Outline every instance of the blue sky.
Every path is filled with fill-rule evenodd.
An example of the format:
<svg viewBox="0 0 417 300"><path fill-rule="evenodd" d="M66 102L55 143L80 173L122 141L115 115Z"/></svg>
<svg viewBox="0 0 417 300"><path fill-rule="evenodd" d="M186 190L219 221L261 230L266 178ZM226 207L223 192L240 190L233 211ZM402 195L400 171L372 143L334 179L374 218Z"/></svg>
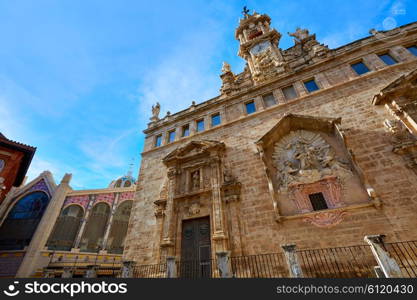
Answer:
<svg viewBox="0 0 417 300"><path fill-rule="evenodd" d="M53 0L22 1L0 0L0 131L9 138L38 147L28 175L31 180L43 170L50 170L58 182L66 171L73 173L72 187L77 189L106 187L111 180L126 173L133 157L134 161L133 174L137 176L144 137L142 132L149 120L152 104L159 100L163 117L168 109L172 114L189 106L193 100L199 103L217 95L220 87L219 77L222 61L229 61L235 74L243 70L244 61L237 56L238 43L233 36L244 5L257 12L270 14L273 26L283 34L280 45L284 49L292 46L293 40L285 33L294 31L297 26L308 28L319 40L333 48L369 35L369 29L374 28L381 30L417 21L417 2L410 0L386 1L382 0L322 1L271 1L163 1L159 0L147 1L103 1Z"/></svg>

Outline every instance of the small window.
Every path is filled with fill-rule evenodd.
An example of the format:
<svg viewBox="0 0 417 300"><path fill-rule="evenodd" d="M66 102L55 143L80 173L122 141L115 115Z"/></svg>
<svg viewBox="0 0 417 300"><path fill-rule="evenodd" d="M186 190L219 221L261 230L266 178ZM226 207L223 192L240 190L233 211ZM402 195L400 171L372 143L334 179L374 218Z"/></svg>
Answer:
<svg viewBox="0 0 417 300"><path fill-rule="evenodd" d="M211 126L213 127L221 124L221 117L219 113L212 115L211 118Z"/></svg>
<svg viewBox="0 0 417 300"><path fill-rule="evenodd" d="M369 72L369 70L367 66L362 62L357 62L359 63L352 64L351 66L354 71L359 75L365 74L365 73Z"/></svg>
<svg viewBox="0 0 417 300"><path fill-rule="evenodd" d="M252 113L256 112L256 109L254 101L252 101L245 104L246 109L246 113L248 114L252 114Z"/></svg>
<svg viewBox="0 0 417 300"><path fill-rule="evenodd" d="M175 141L175 138L176 134L175 130L173 130L169 132L168 137L168 142L171 143Z"/></svg>
<svg viewBox="0 0 417 300"><path fill-rule="evenodd" d="M204 123L204 119L203 119L196 121L197 128L197 132L204 131L205 127Z"/></svg>
<svg viewBox="0 0 417 300"><path fill-rule="evenodd" d="M326 201L322 193L313 193L315 194L310 194L309 197L314 211L323 210L328 208Z"/></svg>
<svg viewBox="0 0 417 300"><path fill-rule="evenodd" d="M417 56L417 46L414 45L414 46L407 47L407 50L415 56Z"/></svg>
<svg viewBox="0 0 417 300"><path fill-rule="evenodd" d="M190 128L188 124L186 126L185 124L182 128L182 137L186 137L189 136L190 132Z"/></svg>
<svg viewBox="0 0 417 300"><path fill-rule="evenodd" d="M289 85L291 86L284 87L282 90L283 93L286 99L289 100L293 99L297 97L297 94L293 86L294 85Z"/></svg>
<svg viewBox="0 0 417 300"><path fill-rule="evenodd" d="M306 89L309 93L319 90L319 88L317 84L314 79L310 79L312 80L305 81L304 84Z"/></svg>
<svg viewBox="0 0 417 300"><path fill-rule="evenodd" d="M265 95L263 97L262 96L265 107L270 107L276 104L277 103L273 94L272 93Z"/></svg>
<svg viewBox="0 0 417 300"><path fill-rule="evenodd" d="M393 65L397 63L397 62L390 54L387 53L379 55L379 58L387 65Z"/></svg>
<svg viewBox="0 0 417 300"><path fill-rule="evenodd" d="M156 135L155 142L155 147L160 147L162 142L162 135L158 135L157 137Z"/></svg>

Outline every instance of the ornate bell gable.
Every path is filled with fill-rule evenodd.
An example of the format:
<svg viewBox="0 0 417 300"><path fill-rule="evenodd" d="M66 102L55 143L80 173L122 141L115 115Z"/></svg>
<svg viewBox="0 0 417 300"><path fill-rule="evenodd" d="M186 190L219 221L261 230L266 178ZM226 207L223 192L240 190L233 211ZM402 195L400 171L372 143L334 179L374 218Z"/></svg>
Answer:
<svg viewBox="0 0 417 300"><path fill-rule="evenodd" d="M355 164L344 142L344 136L340 128L341 118L322 118L290 114L286 114L281 120L256 143L264 163L267 177L269 182L270 190L277 216L279 220L314 213L322 216L313 218L306 216L306 222L319 226L330 226L339 223L345 214L340 213L340 209L351 206L360 206L365 203L369 203L369 196L366 191L365 184L360 171ZM334 213L328 212L335 209Z"/></svg>

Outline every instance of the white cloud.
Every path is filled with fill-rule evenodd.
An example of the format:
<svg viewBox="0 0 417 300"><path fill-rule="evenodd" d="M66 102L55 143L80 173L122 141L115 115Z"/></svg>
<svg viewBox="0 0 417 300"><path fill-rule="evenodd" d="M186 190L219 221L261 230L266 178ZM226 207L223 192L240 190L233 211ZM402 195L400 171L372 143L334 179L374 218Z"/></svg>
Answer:
<svg viewBox="0 0 417 300"><path fill-rule="evenodd" d="M149 71L144 75L144 79L139 86L139 112L141 116L146 116L146 123L151 113L151 106L157 102L161 104L161 118L168 111L175 113L190 106L192 101L201 102L218 95L220 86L220 81L219 77L221 66L221 58L216 58L217 52L217 47L221 42L223 32L224 28L213 22L211 22L202 29L184 37L175 48L166 50L167 56L161 62L157 63L154 69Z"/></svg>

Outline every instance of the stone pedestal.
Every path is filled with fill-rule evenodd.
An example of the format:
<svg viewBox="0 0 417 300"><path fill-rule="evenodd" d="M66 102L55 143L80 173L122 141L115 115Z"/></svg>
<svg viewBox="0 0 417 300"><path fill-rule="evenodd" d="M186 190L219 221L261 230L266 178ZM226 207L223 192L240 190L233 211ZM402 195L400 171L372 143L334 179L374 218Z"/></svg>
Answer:
<svg viewBox="0 0 417 300"><path fill-rule="evenodd" d="M231 266L230 255L230 253L226 251L227 252L218 252L216 253L217 261L217 267L219 271L221 279L222 278L229 278L233 277Z"/></svg>
<svg viewBox="0 0 417 300"><path fill-rule="evenodd" d="M288 266L289 272L289 276L293 278L301 278L303 277L303 273L296 254L296 245L282 245L281 247L283 248L286 261Z"/></svg>
<svg viewBox="0 0 417 300"><path fill-rule="evenodd" d="M386 278L399 278L403 277L401 270L394 258L392 258L388 252L384 249L383 244L383 235L371 235L369 236L365 236L364 240L371 246L371 249L374 256Z"/></svg>

